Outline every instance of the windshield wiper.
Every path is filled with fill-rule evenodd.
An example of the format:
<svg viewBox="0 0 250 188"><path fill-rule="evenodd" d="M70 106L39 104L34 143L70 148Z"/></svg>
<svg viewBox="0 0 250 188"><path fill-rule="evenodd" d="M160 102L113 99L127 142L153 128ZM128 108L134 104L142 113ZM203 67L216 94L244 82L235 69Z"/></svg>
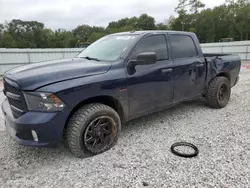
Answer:
<svg viewBox="0 0 250 188"><path fill-rule="evenodd" d="M87 57L82 57L82 58L90 60L101 61L97 58L86 56Z"/></svg>

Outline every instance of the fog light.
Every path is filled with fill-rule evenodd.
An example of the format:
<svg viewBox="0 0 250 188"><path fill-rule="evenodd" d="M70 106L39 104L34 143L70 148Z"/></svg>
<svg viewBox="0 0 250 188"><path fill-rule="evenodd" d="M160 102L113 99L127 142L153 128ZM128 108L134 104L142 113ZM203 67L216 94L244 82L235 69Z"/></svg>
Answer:
<svg viewBox="0 0 250 188"><path fill-rule="evenodd" d="M33 130L31 130L31 131L33 138L34 141L38 141L38 137L36 132Z"/></svg>

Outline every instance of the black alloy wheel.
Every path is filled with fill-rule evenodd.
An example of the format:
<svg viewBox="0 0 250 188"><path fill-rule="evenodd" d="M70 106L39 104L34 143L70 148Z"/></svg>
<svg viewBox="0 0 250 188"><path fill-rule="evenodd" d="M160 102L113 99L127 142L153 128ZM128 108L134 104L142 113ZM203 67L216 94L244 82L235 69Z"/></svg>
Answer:
<svg viewBox="0 0 250 188"><path fill-rule="evenodd" d="M83 135L83 143L85 148L92 153L98 153L101 151L106 150L106 146L107 147L115 140L116 136L116 131L117 133L115 122L111 117L107 116L99 116L91 121L86 128Z"/></svg>
<svg viewBox="0 0 250 188"><path fill-rule="evenodd" d="M229 89L227 84L226 83L222 83L222 84L219 89L218 93L218 97L219 101L224 102L222 101L228 100L229 96Z"/></svg>

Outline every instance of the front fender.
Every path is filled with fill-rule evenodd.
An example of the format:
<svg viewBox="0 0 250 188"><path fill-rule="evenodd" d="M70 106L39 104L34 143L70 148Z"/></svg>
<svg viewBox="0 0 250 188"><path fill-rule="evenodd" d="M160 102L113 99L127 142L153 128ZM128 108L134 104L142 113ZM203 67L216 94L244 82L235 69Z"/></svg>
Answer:
<svg viewBox="0 0 250 188"><path fill-rule="evenodd" d="M50 92L54 93L67 105L70 110L73 110L76 106L82 102L94 97L103 96L108 96L113 98L119 102L123 109L124 116L126 117L129 113L128 95L125 71L122 69L117 70L113 71L113 74L109 74L107 73L102 75L98 75L75 79L61 82L52 84L41 88L35 91L44 92Z"/></svg>

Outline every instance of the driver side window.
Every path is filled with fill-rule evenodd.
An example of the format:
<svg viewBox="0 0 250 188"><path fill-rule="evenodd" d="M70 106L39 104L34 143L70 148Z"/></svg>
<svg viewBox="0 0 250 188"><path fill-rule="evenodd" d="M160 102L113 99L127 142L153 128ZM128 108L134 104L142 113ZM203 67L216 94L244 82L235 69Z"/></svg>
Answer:
<svg viewBox="0 0 250 188"><path fill-rule="evenodd" d="M155 52L157 57L157 61L166 60L168 59L168 53L166 39L165 35L156 35L154 36L150 36L144 39L143 40L139 45L135 51L132 57L132 59L136 59L137 55L144 52Z"/></svg>

